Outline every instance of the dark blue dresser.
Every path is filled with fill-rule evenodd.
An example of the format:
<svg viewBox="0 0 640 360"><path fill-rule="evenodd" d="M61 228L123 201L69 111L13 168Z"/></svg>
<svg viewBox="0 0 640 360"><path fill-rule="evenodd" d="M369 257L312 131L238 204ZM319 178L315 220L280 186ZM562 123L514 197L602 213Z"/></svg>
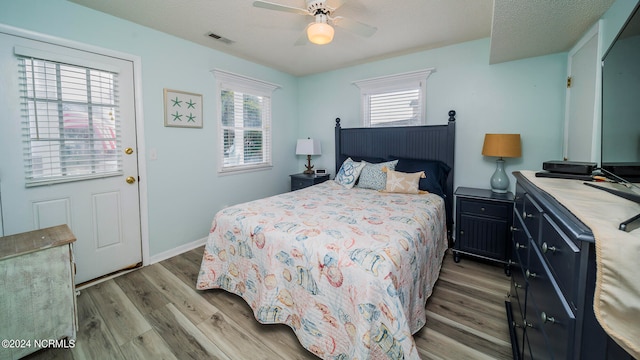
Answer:
<svg viewBox="0 0 640 360"><path fill-rule="evenodd" d="M520 172L514 172L517 179L512 234L512 253L510 262L512 270L511 290L506 305L512 344L515 359L633 359L606 334L597 321L593 309L593 302L596 278L594 237L590 229L581 222L568 210L549 195L531 183Z"/></svg>

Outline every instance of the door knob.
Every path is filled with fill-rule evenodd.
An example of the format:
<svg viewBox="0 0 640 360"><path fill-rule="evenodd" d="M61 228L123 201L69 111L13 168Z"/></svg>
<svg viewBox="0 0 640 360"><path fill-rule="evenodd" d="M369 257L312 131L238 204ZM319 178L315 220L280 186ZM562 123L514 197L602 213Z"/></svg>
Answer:
<svg viewBox="0 0 640 360"><path fill-rule="evenodd" d="M132 184L136 182L134 181L136 181L134 177L130 176L126 178L126 182L129 184Z"/></svg>
<svg viewBox="0 0 640 360"><path fill-rule="evenodd" d="M129 147L130 148L126 148L124 151L127 155L131 155L133 153L133 149Z"/></svg>

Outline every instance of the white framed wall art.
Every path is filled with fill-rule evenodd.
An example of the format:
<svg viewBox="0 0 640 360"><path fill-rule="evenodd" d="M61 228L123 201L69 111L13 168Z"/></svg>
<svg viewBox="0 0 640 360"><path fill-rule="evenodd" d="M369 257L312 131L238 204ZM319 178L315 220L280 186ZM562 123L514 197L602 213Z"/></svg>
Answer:
<svg viewBox="0 0 640 360"><path fill-rule="evenodd" d="M198 94L169 89L164 88L164 125L169 127L203 128L202 94Z"/></svg>

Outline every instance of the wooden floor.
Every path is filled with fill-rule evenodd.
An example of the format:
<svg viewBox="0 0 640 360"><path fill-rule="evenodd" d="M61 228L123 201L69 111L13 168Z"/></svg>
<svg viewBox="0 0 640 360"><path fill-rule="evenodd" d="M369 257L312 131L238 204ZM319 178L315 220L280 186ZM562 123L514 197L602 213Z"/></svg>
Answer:
<svg viewBox="0 0 640 360"><path fill-rule="evenodd" d="M239 297L220 290L198 291L194 289L203 249L201 247L172 258L92 286L83 290L78 298L79 331L74 349L46 349L31 355L30 359L249 359L316 359L314 355L300 346L291 329L283 325L262 325L256 321L248 305ZM414 336L420 354L423 359L511 359L511 352L504 303L509 284L502 267L484 264L465 258L454 264L451 254L447 254L433 295L427 303L427 325Z"/></svg>

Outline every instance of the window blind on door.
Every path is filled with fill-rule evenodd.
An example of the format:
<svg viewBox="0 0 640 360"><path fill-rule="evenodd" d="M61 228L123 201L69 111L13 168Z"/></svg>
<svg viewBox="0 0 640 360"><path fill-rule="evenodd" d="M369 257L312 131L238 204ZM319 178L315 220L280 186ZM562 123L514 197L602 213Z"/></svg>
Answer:
<svg viewBox="0 0 640 360"><path fill-rule="evenodd" d="M123 174L119 115L117 74L113 72L49 60L30 57L19 56L20 94L23 117L23 136L26 186L32 186L100 177L119 175Z"/></svg>

